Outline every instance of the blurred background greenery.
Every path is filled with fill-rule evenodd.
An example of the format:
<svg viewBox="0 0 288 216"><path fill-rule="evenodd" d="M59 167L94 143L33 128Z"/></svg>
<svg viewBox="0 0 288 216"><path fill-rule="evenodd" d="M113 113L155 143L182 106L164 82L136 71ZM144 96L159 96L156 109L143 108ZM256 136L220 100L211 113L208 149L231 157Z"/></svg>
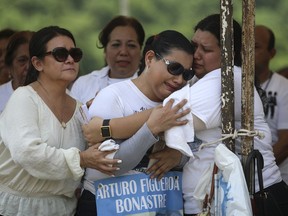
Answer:
<svg viewBox="0 0 288 216"><path fill-rule="evenodd" d="M139 20L144 26L146 33L146 38L151 35L166 29L174 29L181 32L190 39L193 33L193 27L199 20L212 13L220 13L220 1L212 0L207 1L199 0L95 0L10 0L0 0L0 28L12 28L18 30L31 30L36 31L44 26L53 25L57 25L69 29L74 35L77 42L77 46L82 48L84 52L84 57L81 63L81 69L80 74L85 74L102 67L104 63L103 56L103 50L97 48L98 38L98 33L108 21L117 15L121 14L133 16ZM276 38L277 56L271 61L271 69L276 70L287 65L288 43L287 44L288 28L287 21L288 1L284 0L266 1L268 0L256 0L255 19L255 24L263 24L268 26L274 31ZM242 1L238 0L233 0L234 18L241 23L242 17Z"/></svg>

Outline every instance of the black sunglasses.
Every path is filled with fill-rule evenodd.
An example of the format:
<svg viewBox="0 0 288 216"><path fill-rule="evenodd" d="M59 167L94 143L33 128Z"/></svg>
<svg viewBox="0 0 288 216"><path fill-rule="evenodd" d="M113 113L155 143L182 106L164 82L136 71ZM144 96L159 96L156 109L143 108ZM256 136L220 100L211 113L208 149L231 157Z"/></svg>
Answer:
<svg viewBox="0 0 288 216"><path fill-rule="evenodd" d="M156 54L159 58L163 60L163 61L167 66L167 71L171 74L176 76L182 74L185 81L187 81L193 78L194 74L194 72L191 67L189 70L188 70L184 68L181 64L177 62L173 62L166 59L161 56L160 54L156 53Z"/></svg>
<svg viewBox="0 0 288 216"><path fill-rule="evenodd" d="M78 62L82 59L83 53L81 49L79 48L72 48L69 50L63 47L57 47L50 51L45 53L44 55L52 55L55 59L56 61L61 62L65 62L67 59L69 55L73 58L74 62Z"/></svg>

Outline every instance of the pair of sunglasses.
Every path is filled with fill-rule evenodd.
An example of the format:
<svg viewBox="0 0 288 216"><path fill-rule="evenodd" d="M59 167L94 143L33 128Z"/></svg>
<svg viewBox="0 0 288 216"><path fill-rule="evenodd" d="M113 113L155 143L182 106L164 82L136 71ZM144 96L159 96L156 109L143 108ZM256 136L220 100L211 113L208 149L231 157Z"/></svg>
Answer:
<svg viewBox="0 0 288 216"><path fill-rule="evenodd" d="M166 65L167 66L167 70L170 74L178 76L176 75L182 75L184 80L187 81L193 78L194 74L194 70L193 72L192 68L188 69L188 70L183 67L180 63L176 62L170 61L162 57L160 54L156 53L156 54L159 58L163 60L163 61Z"/></svg>
<svg viewBox="0 0 288 216"><path fill-rule="evenodd" d="M79 48L72 48L69 50L63 47L57 47L50 51L45 53L44 55L52 55L55 59L56 61L61 62L65 62L67 59L69 55L73 58L74 62L78 62L82 59L83 53L81 49Z"/></svg>

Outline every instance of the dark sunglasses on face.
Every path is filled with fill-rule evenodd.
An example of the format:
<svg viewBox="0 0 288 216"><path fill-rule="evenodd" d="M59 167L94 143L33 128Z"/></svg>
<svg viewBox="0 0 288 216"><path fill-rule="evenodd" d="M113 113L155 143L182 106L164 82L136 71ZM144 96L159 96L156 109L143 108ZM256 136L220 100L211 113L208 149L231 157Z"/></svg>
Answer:
<svg viewBox="0 0 288 216"><path fill-rule="evenodd" d="M156 53L156 54L159 58L163 60L167 67L167 71L171 74L176 76L182 74L184 80L187 81L193 78L194 74L194 72L191 67L189 70L188 70L184 68L181 64L177 62L173 62L166 59L161 56L160 54Z"/></svg>
<svg viewBox="0 0 288 216"><path fill-rule="evenodd" d="M69 50L63 47L57 47L50 51L45 53L45 55L52 55L55 59L56 61L61 62L65 62L67 59L69 55L73 58L74 62L78 62L82 59L83 53L81 49L79 48L72 48Z"/></svg>

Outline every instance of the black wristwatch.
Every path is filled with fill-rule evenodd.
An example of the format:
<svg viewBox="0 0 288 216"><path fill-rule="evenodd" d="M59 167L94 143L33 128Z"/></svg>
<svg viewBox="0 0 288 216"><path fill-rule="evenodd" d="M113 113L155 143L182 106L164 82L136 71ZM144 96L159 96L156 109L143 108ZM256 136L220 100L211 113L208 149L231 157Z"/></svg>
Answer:
<svg viewBox="0 0 288 216"><path fill-rule="evenodd" d="M110 119L105 119L104 118L103 123L101 127L101 136L106 139L111 138L111 130L109 125Z"/></svg>

